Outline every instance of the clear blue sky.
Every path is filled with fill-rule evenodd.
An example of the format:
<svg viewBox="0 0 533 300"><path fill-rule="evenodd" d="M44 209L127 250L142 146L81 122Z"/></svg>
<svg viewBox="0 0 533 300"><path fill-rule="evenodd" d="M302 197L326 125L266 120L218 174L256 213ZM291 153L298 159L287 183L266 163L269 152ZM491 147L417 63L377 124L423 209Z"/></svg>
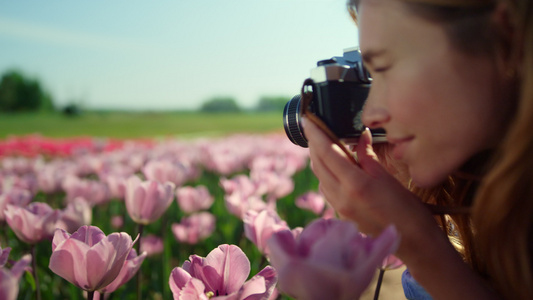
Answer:
<svg viewBox="0 0 533 300"><path fill-rule="evenodd" d="M253 107L261 96L291 96L299 92L300 86L318 60L341 55L344 48L357 46L357 30L345 8L346 0L163 0L156 1L142 0L73 1L61 0L0 0L0 72L15 68L30 77L38 79L60 105L75 101L89 108L104 108L166 110L198 108L202 102L215 96L234 96L242 107Z"/></svg>

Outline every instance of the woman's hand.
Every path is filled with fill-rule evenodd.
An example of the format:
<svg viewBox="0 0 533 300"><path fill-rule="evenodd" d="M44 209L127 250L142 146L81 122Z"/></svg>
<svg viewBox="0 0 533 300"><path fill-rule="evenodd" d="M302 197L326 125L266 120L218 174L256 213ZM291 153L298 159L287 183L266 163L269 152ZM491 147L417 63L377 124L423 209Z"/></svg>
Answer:
<svg viewBox="0 0 533 300"><path fill-rule="evenodd" d="M353 164L339 148L314 124L306 118L304 126L305 134L308 139L312 168L320 183L320 189L330 204L334 207L341 217L356 222L362 232L377 235L390 224L394 224L401 235L401 242L397 254L409 268L412 274L437 299L492 299L493 295L474 272L467 266L449 242L444 232L440 229L428 208L388 171L392 165L382 166L373 150L370 131L366 129L354 150L358 161L358 165Z"/></svg>
<svg viewBox="0 0 533 300"><path fill-rule="evenodd" d="M382 166L373 150L370 131L365 129L355 150L359 165L352 164L343 152L313 123L306 119L304 127L305 133L309 141L309 145L312 168L320 183L320 189L328 201L337 211L341 217L355 221L363 232L377 234L392 223L399 229L407 223L416 222L413 218L413 214L426 215L424 219L432 221L431 215L421 202Z"/></svg>
<svg viewBox="0 0 533 300"><path fill-rule="evenodd" d="M362 232L376 236L390 224L394 224L402 236L402 240L397 254L407 263L414 250L423 247L430 247L436 244L435 238L439 240L438 244L447 244L447 240L427 207L383 166L373 150L370 131L366 130L362 135L359 142L354 151L358 161L358 165L351 163L344 152L336 145L314 124L310 120L305 119L304 129L309 145L312 170L320 181L320 189L327 200L335 209L341 218L354 221ZM422 257L412 257L417 260Z"/></svg>

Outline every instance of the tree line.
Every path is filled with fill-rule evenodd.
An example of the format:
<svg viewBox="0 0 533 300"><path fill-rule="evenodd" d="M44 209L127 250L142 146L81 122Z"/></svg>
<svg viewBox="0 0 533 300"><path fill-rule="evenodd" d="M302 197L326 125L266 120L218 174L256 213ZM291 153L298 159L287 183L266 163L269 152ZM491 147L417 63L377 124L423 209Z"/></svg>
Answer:
<svg viewBox="0 0 533 300"><path fill-rule="evenodd" d="M34 112L43 111L47 112L59 110L68 115L73 115L81 113L82 108L75 104L69 104L61 108L57 107L54 103L53 97L43 88L38 80L33 78L28 77L21 72L16 70L11 70L6 72L1 76L0 83L0 112ZM240 107L237 100L232 97L214 97L204 101L198 110L202 112L211 113L241 112L245 110ZM264 96L259 99L257 104L251 111L263 112L282 111L285 105L291 98L280 96Z"/></svg>

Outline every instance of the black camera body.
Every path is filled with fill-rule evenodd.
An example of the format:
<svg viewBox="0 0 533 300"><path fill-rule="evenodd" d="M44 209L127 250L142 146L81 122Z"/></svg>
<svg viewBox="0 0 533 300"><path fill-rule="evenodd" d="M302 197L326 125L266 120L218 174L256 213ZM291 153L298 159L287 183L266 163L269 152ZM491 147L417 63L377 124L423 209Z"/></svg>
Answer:
<svg viewBox="0 0 533 300"><path fill-rule="evenodd" d="M307 110L315 114L335 133L338 138L347 144L356 144L365 127L361 119L362 110L370 89L371 79L368 72L364 69L360 52L358 48L345 49L343 57L335 57L317 62L317 67L311 70L311 79L312 99ZM295 95L285 106L283 115L285 131L288 137L294 144L304 147L308 147L301 123L300 109L301 101L301 95ZM386 141L384 130L372 130L373 142L379 142Z"/></svg>

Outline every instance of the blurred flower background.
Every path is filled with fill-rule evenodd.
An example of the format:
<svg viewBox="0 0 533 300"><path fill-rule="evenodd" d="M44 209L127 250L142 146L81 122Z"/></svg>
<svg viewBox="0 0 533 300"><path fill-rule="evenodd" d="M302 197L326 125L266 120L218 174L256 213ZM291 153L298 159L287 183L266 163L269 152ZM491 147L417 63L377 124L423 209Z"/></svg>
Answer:
<svg viewBox="0 0 533 300"><path fill-rule="evenodd" d="M343 49L357 45L357 31L346 10L344 0L186 1L98 1L86 2L0 0L0 299L180 299L288 299L306 296L295 291L278 289L288 277L271 265L272 250L268 241L279 234L299 247L294 255L283 254L283 246L273 250L276 257L309 267L319 261L320 253L342 254L343 245L376 245L374 253L360 252L362 257L373 257L364 264L347 263L347 270L337 269L328 258L320 268L358 282L356 287L342 295L370 299L374 294L370 279L379 277L384 283L381 294L384 299L402 299L400 280L387 281L383 271L403 265L389 256L399 238L392 234L374 238L362 236L353 224L337 223L335 213L318 190L318 183L309 166L308 151L290 143L283 132L282 113L284 105L295 94L317 61L342 54ZM328 223L348 234L327 239L310 227ZM337 288L341 277L324 275Z"/></svg>

